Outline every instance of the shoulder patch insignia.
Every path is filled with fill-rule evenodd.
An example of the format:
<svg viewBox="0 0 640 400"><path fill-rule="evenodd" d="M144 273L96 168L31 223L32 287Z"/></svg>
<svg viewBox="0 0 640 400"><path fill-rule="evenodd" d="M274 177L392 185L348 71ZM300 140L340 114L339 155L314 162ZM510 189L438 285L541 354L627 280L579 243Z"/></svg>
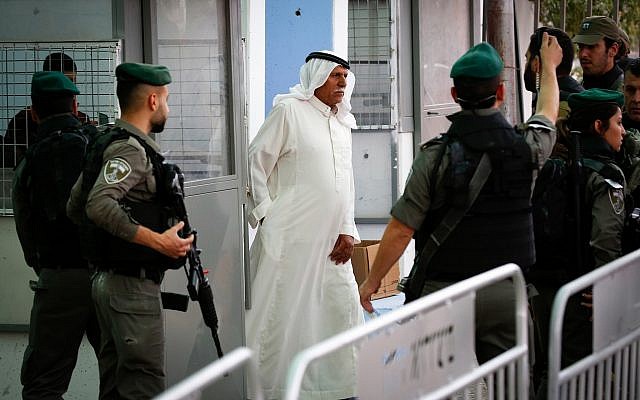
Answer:
<svg viewBox="0 0 640 400"><path fill-rule="evenodd" d="M104 180L109 184L115 184L121 182L128 177L132 170L130 166L126 160L122 158L117 157L109 160L106 164L103 170Z"/></svg>
<svg viewBox="0 0 640 400"><path fill-rule="evenodd" d="M605 182L609 184L612 188L617 189L623 189L623 186L617 182L611 179L605 178Z"/></svg>
<svg viewBox="0 0 640 400"><path fill-rule="evenodd" d="M624 211L624 195L622 189L617 189L611 188L609 191L609 196L610 202L615 213L619 215Z"/></svg>

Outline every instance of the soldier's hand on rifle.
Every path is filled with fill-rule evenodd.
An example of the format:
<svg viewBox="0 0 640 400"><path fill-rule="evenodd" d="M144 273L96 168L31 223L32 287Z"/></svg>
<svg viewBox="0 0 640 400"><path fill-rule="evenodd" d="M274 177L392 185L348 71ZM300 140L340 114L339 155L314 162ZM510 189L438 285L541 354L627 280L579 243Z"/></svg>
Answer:
<svg viewBox="0 0 640 400"><path fill-rule="evenodd" d="M195 240L193 235L183 239L177 234L184 226L184 222L181 221L161 234L157 234L158 246L156 250L169 257L174 258L184 257L191 247L191 243Z"/></svg>

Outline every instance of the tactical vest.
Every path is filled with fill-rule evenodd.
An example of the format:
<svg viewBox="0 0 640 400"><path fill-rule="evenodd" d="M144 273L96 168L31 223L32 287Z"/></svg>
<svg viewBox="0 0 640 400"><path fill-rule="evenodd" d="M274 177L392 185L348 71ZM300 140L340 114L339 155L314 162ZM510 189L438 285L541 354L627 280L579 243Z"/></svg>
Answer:
<svg viewBox="0 0 640 400"><path fill-rule="evenodd" d="M47 133L27 149L24 161L23 178L27 183L27 188L32 217L30 221L35 225L31 229L34 234L37 263L37 268L73 267L77 268L86 267L86 262L77 248L79 234L77 228L66 215L66 205L71 189L82 170L82 164L89 141L96 133L96 128L90 125L80 126L78 121L69 117L69 122L78 124ZM59 125L65 121L61 119L52 122Z"/></svg>
<svg viewBox="0 0 640 400"><path fill-rule="evenodd" d="M534 283L561 285L581 276L595 268L595 261L590 243L592 224L593 199L586 197L586 185L593 174L598 174L604 178L618 183L625 182L621 172L609 164L592 158L581 158L580 174L577 183L566 161L561 159L548 159L538 177L533 197L534 205L534 223L536 255L536 266L529 271L527 278ZM580 197L580 209L576 212L575 193ZM576 251L580 251L581 265L579 265ZM575 185L578 185L576 193Z"/></svg>
<svg viewBox="0 0 640 400"><path fill-rule="evenodd" d="M88 195L104 165L103 154L107 147L115 141L135 138L145 150L147 158L152 164L154 177L156 181L156 195L151 202L135 202L125 198L120 200L120 205L132 220L160 234L174 224L176 214L171 205L167 190L163 156L158 153L142 139L118 127L114 127L99 135L90 145L85 162L79 204L84 210ZM95 225L85 214L82 229L83 233L82 242L84 253L88 260L99 268L143 267L164 270L175 267L176 261L148 247L127 241L112 235Z"/></svg>
<svg viewBox="0 0 640 400"><path fill-rule="evenodd" d="M473 276L511 261L526 269L536 261L533 245L533 229L530 204L533 164L531 160L531 151L523 136L510 126L500 113L487 116L457 116L448 132L450 163L445 173L445 186L447 199L443 207L429 211L422 226L416 233L416 262L420 263L420 253L429 236L439 224L450 207L462 207L467 200L469 183L479 163L482 154L486 152L491 160L492 171L474 203L447 239L438 249L429 264L421 267L426 269L428 279L455 281Z"/></svg>

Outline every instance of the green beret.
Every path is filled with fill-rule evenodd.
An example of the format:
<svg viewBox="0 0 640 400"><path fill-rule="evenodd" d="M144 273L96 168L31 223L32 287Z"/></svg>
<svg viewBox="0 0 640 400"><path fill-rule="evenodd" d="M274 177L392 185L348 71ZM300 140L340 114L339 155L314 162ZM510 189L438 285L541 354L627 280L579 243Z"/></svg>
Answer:
<svg viewBox="0 0 640 400"><path fill-rule="evenodd" d="M614 20L605 16L591 16L582 20L579 31L572 40L575 43L579 44L594 45L602 39L606 37L615 41L621 41L620 29L619 29Z"/></svg>
<svg viewBox="0 0 640 400"><path fill-rule="evenodd" d="M78 95L80 92L72 81L62 73L57 71L41 71L33 74L31 86L31 95L34 96L59 95Z"/></svg>
<svg viewBox="0 0 640 400"><path fill-rule="evenodd" d="M118 81L121 82L138 82L156 86L164 86L172 82L171 76L167 67L160 65L156 65L137 63L122 63L116 67L115 73Z"/></svg>
<svg viewBox="0 0 640 400"><path fill-rule="evenodd" d="M453 64L450 74L450 78L457 78L462 77L484 79L492 78L498 76L503 69L504 65L500 55L489 43L483 42L470 49Z"/></svg>
<svg viewBox="0 0 640 400"><path fill-rule="evenodd" d="M595 89L590 89L577 93L570 94L568 97L568 103L572 112L574 112L604 103L612 103L617 105L622 108L624 104L624 97L622 93L617 91L612 90L593 88Z"/></svg>

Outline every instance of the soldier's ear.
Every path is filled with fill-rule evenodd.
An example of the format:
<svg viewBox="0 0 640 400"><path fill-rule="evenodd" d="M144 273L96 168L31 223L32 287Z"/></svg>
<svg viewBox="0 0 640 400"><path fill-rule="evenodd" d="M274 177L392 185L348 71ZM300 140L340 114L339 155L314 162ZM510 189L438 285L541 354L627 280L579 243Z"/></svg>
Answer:
<svg viewBox="0 0 640 400"><path fill-rule="evenodd" d="M603 136L604 134L604 132L602 132L603 124L602 120L596 119L594 122L594 127L595 131L598 135L599 136Z"/></svg>
<svg viewBox="0 0 640 400"><path fill-rule="evenodd" d="M40 121L40 119L35 109L32 104L30 109L32 118L36 123L39 123Z"/></svg>
<svg viewBox="0 0 640 400"><path fill-rule="evenodd" d="M498 86L496 90L496 100L500 102L503 102L505 98L505 87L504 83L501 82Z"/></svg>
<svg viewBox="0 0 640 400"><path fill-rule="evenodd" d="M533 57L533 58L531 61L531 68L532 72L536 73L536 74L540 72L540 57L537 55Z"/></svg>
<svg viewBox="0 0 640 400"><path fill-rule="evenodd" d="M151 111L155 111L158 109L159 105L159 96L154 92L150 92L147 98L147 102L149 107Z"/></svg>
<svg viewBox="0 0 640 400"><path fill-rule="evenodd" d="M453 99L455 103L459 102L457 100L457 91L455 87L451 87L450 92Z"/></svg>
<svg viewBox="0 0 640 400"><path fill-rule="evenodd" d="M608 49L608 55L612 57L614 57L617 55L619 48L619 44L616 42L614 42Z"/></svg>

